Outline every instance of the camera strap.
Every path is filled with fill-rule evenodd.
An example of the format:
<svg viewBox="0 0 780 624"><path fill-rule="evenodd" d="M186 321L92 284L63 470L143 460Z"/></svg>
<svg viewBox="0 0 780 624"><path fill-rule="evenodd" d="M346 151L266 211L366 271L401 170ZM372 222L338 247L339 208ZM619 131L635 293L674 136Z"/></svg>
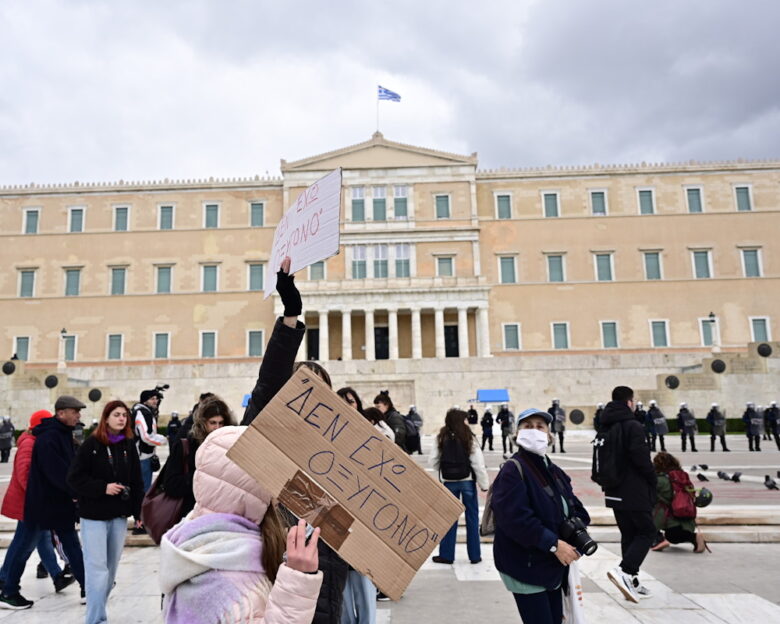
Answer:
<svg viewBox="0 0 780 624"><path fill-rule="evenodd" d="M112 473L115 479L118 479L118 471L115 462L114 456L111 450L110 445L106 445L106 449ZM123 451L123 458L126 466L127 464L127 452L126 447Z"/></svg>

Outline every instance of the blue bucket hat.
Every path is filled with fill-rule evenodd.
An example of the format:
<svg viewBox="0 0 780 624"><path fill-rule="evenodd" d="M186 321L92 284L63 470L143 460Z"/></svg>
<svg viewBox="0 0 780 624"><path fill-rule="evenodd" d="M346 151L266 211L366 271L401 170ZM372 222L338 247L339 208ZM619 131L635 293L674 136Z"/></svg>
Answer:
<svg viewBox="0 0 780 624"><path fill-rule="evenodd" d="M517 416L516 421L518 424L524 420L533 416L538 416L544 419L549 426L552 422L552 416L548 412L544 411L534 408L530 408L523 411Z"/></svg>

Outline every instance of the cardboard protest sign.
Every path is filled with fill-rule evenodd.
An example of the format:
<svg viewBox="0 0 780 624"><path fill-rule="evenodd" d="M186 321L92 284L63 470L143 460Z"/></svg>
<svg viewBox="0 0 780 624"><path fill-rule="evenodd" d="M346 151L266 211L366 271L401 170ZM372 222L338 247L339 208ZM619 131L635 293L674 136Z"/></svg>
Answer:
<svg viewBox="0 0 780 624"><path fill-rule="evenodd" d="M321 529L321 537L357 570L371 578L381 591L394 599L399 599L416 572L461 514L463 507L442 484L433 479L399 447L383 435L308 369L300 368L228 452L228 457L254 478L295 514Z"/></svg>
<svg viewBox="0 0 780 624"><path fill-rule="evenodd" d="M314 263L339 253L339 227L341 200L342 171L339 167L304 190L285 213L276 228L273 244L268 275L264 292L265 299L276 289L276 273L285 257L291 256L291 274Z"/></svg>

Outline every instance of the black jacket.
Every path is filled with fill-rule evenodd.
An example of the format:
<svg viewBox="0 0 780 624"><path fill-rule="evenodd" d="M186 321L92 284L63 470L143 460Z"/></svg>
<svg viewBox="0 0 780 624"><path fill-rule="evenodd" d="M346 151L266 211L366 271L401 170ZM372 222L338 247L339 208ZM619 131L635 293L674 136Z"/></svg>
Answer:
<svg viewBox="0 0 780 624"><path fill-rule="evenodd" d="M186 438L189 445L189 452L186 459L187 470L185 472L185 460L182 439L177 439L171 447L169 457L164 467L163 486L166 493L171 497L184 499L182 515L185 515L194 508L195 500L193 489L193 480L195 469L195 453L199 445L191 436Z"/></svg>
<svg viewBox="0 0 780 624"><path fill-rule="evenodd" d="M68 483L78 496L78 512L80 517L95 520L107 520L132 516L139 520L144 493L138 454L133 440L125 439L117 443L105 446L93 434L79 448L68 474ZM106 486L110 483L120 483L130 487L129 498L123 500L122 495L106 495Z"/></svg>
<svg viewBox="0 0 780 624"><path fill-rule="evenodd" d="M73 427L68 426L55 416L43 420L33 431L36 440L33 450L26 490L24 520L45 529L73 529L77 518L75 499L76 495L67 482L67 475L75 454L75 444L73 438Z"/></svg>
<svg viewBox="0 0 780 624"><path fill-rule="evenodd" d="M406 427L403 416L396 410L392 409L385 414L385 421L389 427L393 430L395 443L403 449L406 450Z"/></svg>
<svg viewBox="0 0 780 624"><path fill-rule="evenodd" d="M622 481L617 487L605 489L605 503L607 507L627 510L652 511L656 501L656 474L650 459L650 450L646 443L644 428L635 418L627 403L612 401L605 406L601 419L601 431L613 426L621 427L623 446L619 465L624 476Z"/></svg>
<svg viewBox="0 0 780 624"><path fill-rule="evenodd" d="M295 329L285 326L280 316L276 322L261 362L257 380L240 425L250 425L254 419L259 413L291 377L298 349L303 339L305 332L305 325L299 321Z"/></svg>

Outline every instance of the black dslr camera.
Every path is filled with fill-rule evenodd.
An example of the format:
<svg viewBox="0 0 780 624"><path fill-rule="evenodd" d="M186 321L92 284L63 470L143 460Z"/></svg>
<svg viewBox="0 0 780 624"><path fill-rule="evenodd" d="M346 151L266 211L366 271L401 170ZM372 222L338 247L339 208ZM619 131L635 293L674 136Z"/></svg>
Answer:
<svg viewBox="0 0 780 624"><path fill-rule="evenodd" d="M120 499L124 501L126 501L130 499L130 487L125 485L124 484L120 493Z"/></svg>
<svg viewBox="0 0 780 624"><path fill-rule="evenodd" d="M559 532L561 539L575 548L581 553L587 556L592 555L598 549L598 544L591 537L588 533L585 525L581 519L576 516L570 519L565 519L561 525Z"/></svg>

